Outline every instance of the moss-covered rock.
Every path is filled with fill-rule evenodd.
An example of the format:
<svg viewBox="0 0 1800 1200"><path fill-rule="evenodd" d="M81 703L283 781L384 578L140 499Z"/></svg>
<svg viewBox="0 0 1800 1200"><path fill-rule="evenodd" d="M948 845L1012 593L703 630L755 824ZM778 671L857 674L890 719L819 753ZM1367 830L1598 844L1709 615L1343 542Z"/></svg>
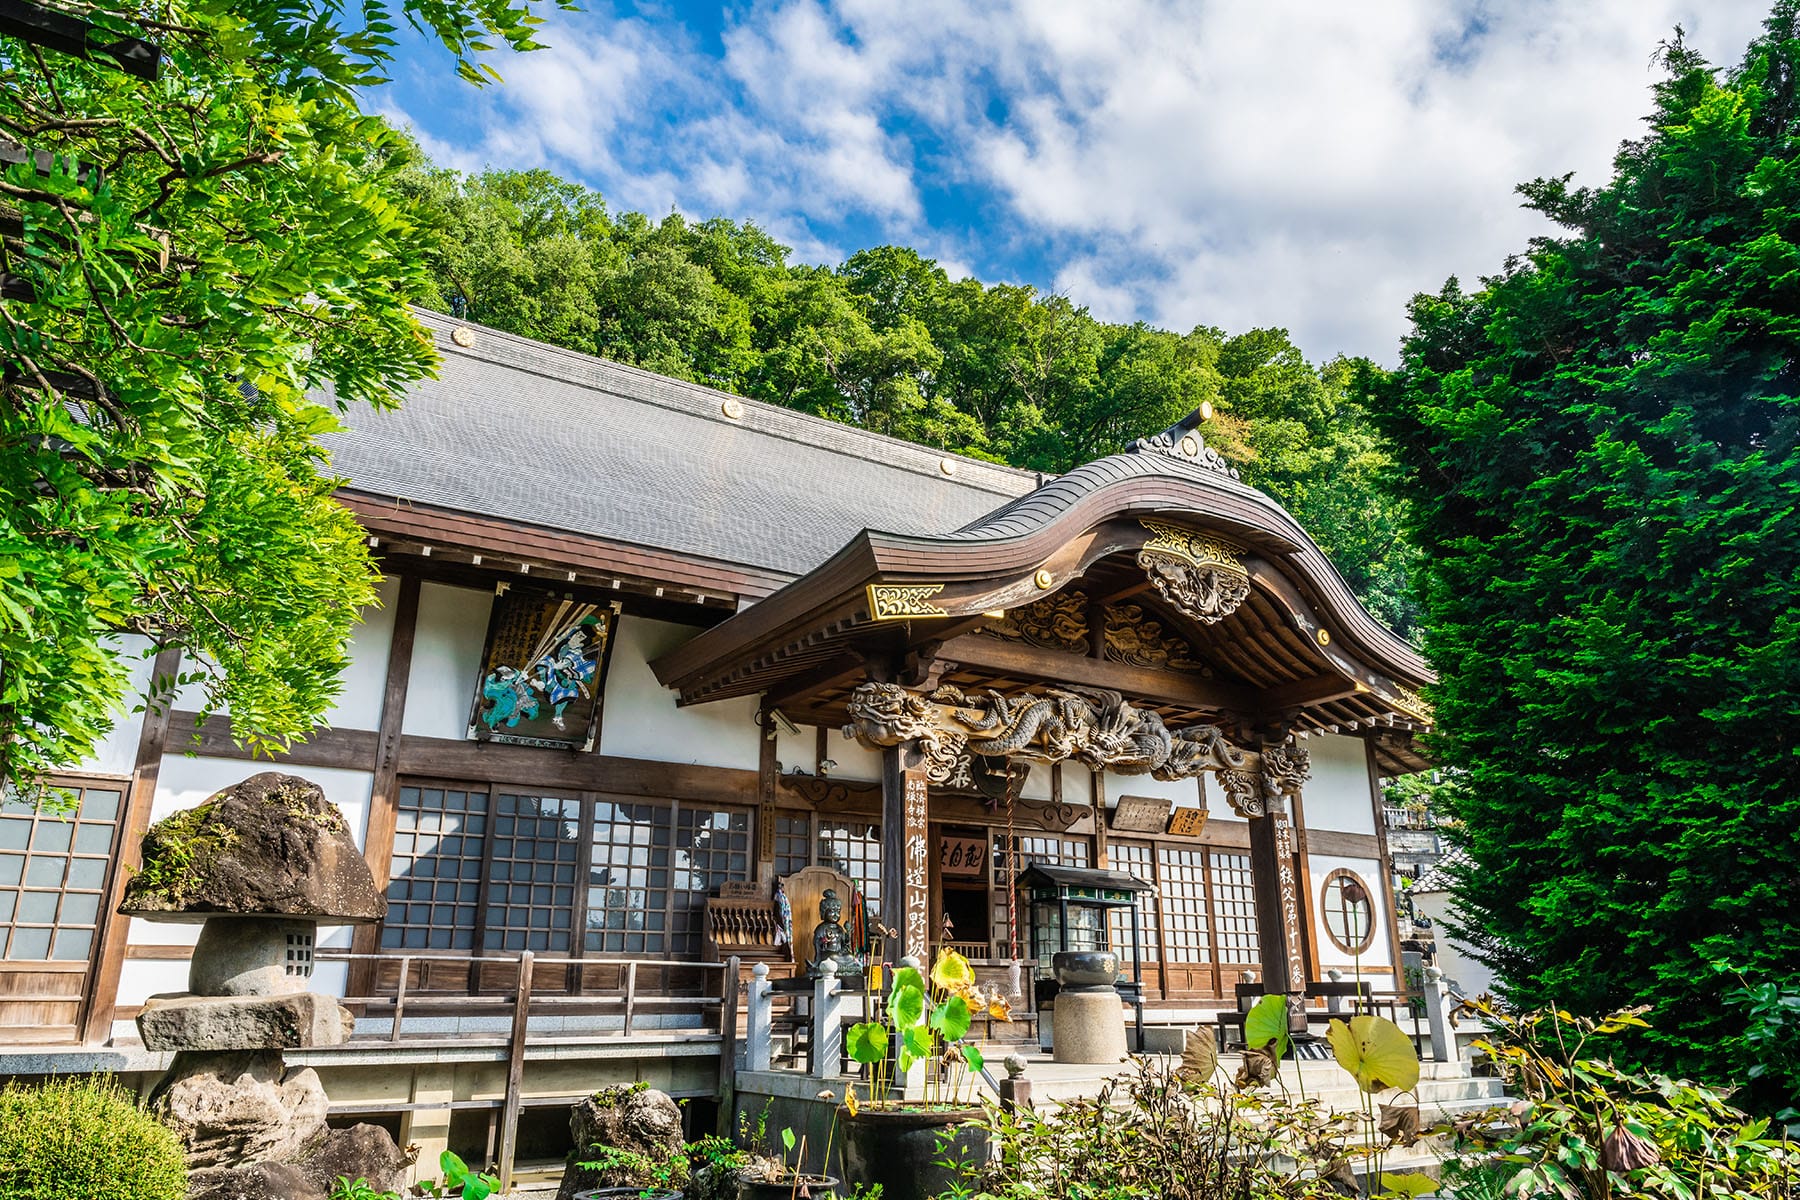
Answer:
<svg viewBox="0 0 1800 1200"><path fill-rule="evenodd" d="M144 836L142 866L128 882L121 911L150 919L199 921L214 915L273 915L307 918L335 924L373 922L385 915L386 905L340 811L326 799L318 785L296 776L270 772L256 775L154 825Z"/></svg>

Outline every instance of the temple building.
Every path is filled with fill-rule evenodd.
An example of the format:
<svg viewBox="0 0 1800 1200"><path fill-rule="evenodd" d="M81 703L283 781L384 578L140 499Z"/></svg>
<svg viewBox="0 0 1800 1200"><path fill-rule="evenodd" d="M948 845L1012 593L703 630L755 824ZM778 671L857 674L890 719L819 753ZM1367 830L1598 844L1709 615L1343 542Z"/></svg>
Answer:
<svg viewBox="0 0 1800 1200"><path fill-rule="evenodd" d="M1191 1024L1232 1000L1246 972L1294 994L1338 967L1397 985L1400 960L1379 779L1424 767L1413 740L1432 720L1417 693L1433 677L1418 652L1367 614L1304 529L1207 446L1200 416L1056 478L956 456L424 313L445 361L398 412L355 411L329 444L344 503L364 525L387 579L358 627L341 697L321 728L274 763L250 760L222 715L197 722L192 694L123 721L93 760L58 782L80 796L75 816L0 811L0 1075L72 1069L158 1070L132 1022L148 996L183 990L195 928L115 915L145 826L269 768L308 777L345 813L389 906L381 924L320 932L311 987L341 997L363 1020L352 1043L295 1056L319 1067L337 1116L390 1120L406 1142L532 1149L531 1120L610 1080L642 1078L699 1101L717 1097L734 1034L726 957L782 968L818 917L795 903L786 933L777 881L822 867L851 884L851 923L889 931L886 958L952 946L991 971L1053 946L1128 948L1124 913L1068 927L1020 898L1013 882L1031 866L1109 868L1148 884L1136 906L1147 1020ZM138 682L180 669L168 650L139 664ZM507 1024L523 976L534 1008Z"/></svg>

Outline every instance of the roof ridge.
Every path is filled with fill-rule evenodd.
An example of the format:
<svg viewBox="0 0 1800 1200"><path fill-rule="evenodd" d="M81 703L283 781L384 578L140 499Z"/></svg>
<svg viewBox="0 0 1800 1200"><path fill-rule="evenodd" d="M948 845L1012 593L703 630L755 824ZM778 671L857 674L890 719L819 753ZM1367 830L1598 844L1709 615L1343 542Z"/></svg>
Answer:
<svg viewBox="0 0 1800 1200"><path fill-rule="evenodd" d="M1018 496L1016 480L1044 480L1042 473L923 445L691 381L679 380L637 367L415 306L412 314L423 325L443 335L435 339L440 353L457 355L583 387L599 388L629 402L650 404L762 436L772 437L922 475L948 484L959 485L1010 498ZM517 354L502 355L483 352L483 345L494 338L541 361L522 361ZM626 390L609 384L604 377L611 372L647 386ZM454 338L459 327L480 332L466 346ZM728 400L742 406L743 416L735 419L724 411ZM750 413L758 413L770 423L749 423ZM1001 478L979 479L985 473ZM553 363L575 369L558 370Z"/></svg>

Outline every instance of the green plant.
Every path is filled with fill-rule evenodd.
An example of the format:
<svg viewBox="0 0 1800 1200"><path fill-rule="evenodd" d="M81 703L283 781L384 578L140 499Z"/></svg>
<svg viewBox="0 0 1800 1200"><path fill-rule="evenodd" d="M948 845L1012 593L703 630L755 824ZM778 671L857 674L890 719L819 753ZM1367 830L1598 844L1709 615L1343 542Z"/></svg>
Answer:
<svg viewBox="0 0 1800 1200"><path fill-rule="evenodd" d="M363 1178L359 1177L353 1180L347 1176L338 1176L329 1194L329 1200L400 1200L400 1193L391 1191L380 1191L375 1189Z"/></svg>
<svg viewBox="0 0 1800 1200"><path fill-rule="evenodd" d="M579 1168L599 1173L601 1180L594 1186L617 1187L657 1188L680 1190L686 1186L691 1171L685 1151L670 1151L665 1157L657 1158L641 1152L594 1144L587 1151L589 1158L576 1164Z"/></svg>
<svg viewBox="0 0 1800 1200"><path fill-rule="evenodd" d="M1795 1144L1772 1132L1768 1118L1753 1119L1727 1103L1723 1092L1691 1081L1621 1069L1606 1053L1619 1037L1646 1029L1641 1008L1624 1009L1594 1020L1551 1009L1511 1017L1478 1000L1468 1003L1498 1034L1477 1042L1523 1097L1513 1106L1464 1118L1453 1126L1454 1151L1447 1166L1458 1196L1473 1200L1490 1192L1498 1175L1505 1194L1580 1200L1719 1197L1793 1197L1800 1170Z"/></svg>
<svg viewBox="0 0 1800 1200"><path fill-rule="evenodd" d="M882 1022L865 1021L850 1027L845 1041L850 1058L868 1070L871 1098L880 1099L892 1085L891 1066L904 1074L923 1061L937 1062L939 1069L927 1082L926 1103L964 1104L964 1088L986 1063L978 1046L966 1039L978 1008L1006 1018L1010 1011L1003 998L979 986L968 960L952 950L942 949L928 979L915 967L903 966L894 971ZM845 1101L853 1116L857 1106L853 1093Z"/></svg>
<svg viewBox="0 0 1800 1200"><path fill-rule="evenodd" d="M22 1200L183 1200L188 1190L183 1149L175 1134L142 1109L130 1094L112 1080L64 1076L31 1086L14 1081L0 1091L0 1196Z"/></svg>
<svg viewBox="0 0 1800 1200"><path fill-rule="evenodd" d="M415 1185L415 1190L422 1195L435 1198L459 1196L464 1200L484 1200L499 1190L499 1180L491 1175L471 1170L462 1159L447 1149L440 1156L441 1181L422 1181Z"/></svg>
<svg viewBox="0 0 1800 1200"><path fill-rule="evenodd" d="M1724 994L1725 1003L1743 1012L1743 1042L1752 1060L1743 1072L1747 1082L1745 1106L1753 1111L1768 1113L1786 1126L1789 1137L1800 1137L1800 976L1749 983L1741 974L1721 965L1720 969L1736 976L1740 986Z"/></svg>
<svg viewBox="0 0 1800 1200"><path fill-rule="evenodd" d="M736 1200L738 1174L750 1162L750 1155L726 1137L708 1134L687 1146L690 1165L688 1200Z"/></svg>

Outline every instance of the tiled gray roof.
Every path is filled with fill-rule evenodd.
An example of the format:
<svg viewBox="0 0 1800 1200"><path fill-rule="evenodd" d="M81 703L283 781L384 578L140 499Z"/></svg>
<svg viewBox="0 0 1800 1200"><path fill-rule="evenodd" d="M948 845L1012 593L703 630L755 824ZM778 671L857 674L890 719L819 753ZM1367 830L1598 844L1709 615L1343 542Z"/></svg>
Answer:
<svg viewBox="0 0 1800 1200"><path fill-rule="evenodd" d="M723 415L728 394L476 326L471 347L457 346L449 334L466 323L421 311L444 357L439 379L419 384L395 413L356 408L346 416L349 431L326 438L335 471L360 491L792 574L810 571L866 528L906 534L943 534L976 520L1037 486L1037 475L944 453L770 405L744 400L741 420Z"/></svg>

